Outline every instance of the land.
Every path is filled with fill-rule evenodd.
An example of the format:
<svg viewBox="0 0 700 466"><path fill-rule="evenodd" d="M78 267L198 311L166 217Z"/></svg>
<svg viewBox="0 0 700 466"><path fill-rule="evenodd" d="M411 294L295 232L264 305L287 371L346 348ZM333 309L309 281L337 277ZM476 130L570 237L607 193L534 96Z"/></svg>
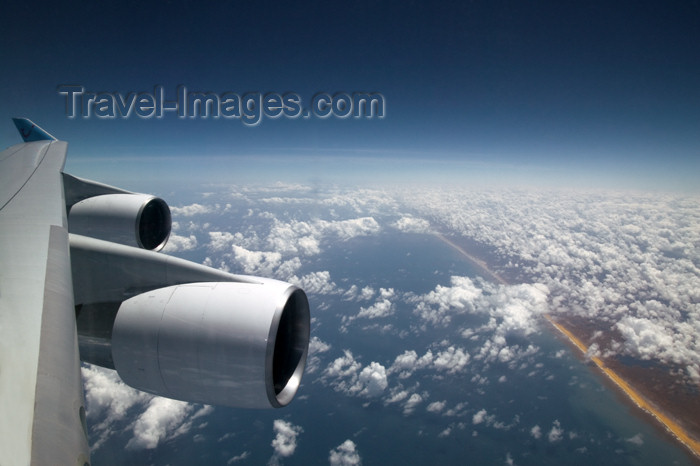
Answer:
<svg viewBox="0 0 700 466"><path fill-rule="evenodd" d="M483 275L496 282L503 284L508 284L508 282L504 279L492 271L484 260L480 259L474 255L470 254L467 250L445 236L437 232L436 235L439 239L458 251L463 256L475 265Z"/></svg>
<svg viewBox="0 0 700 466"><path fill-rule="evenodd" d="M622 342L622 337L607 323L593 319L559 313L545 316L546 321L574 347L581 352L581 357L588 361L628 400L689 450L700 465L700 387L685 377L682 368L655 361L644 361L627 356L622 356L611 350L615 341ZM517 271L507 271L502 260L493 257L489 258L486 250L462 238L456 239L437 233L436 236L478 267L484 276L498 283L505 284L520 282L522 278ZM593 343L597 344L595 354L589 354ZM503 272L494 272L494 266Z"/></svg>
<svg viewBox="0 0 700 466"><path fill-rule="evenodd" d="M652 367L646 368L644 372L648 372L647 376L634 369L634 366L624 364L614 358L608 362L597 356L589 356L590 361L637 407L650 415L700 460L700 445L697 419L698 407L697 396L692 396L692 392L685 390L679 392L678 388L663 393L658 390L664 386L673 387L678 385L678 381L670 374ZM582 342L569 328L550 315L545 315L546 320L556 329L564 335L584 356L588 355L589 347Z"/></svg>

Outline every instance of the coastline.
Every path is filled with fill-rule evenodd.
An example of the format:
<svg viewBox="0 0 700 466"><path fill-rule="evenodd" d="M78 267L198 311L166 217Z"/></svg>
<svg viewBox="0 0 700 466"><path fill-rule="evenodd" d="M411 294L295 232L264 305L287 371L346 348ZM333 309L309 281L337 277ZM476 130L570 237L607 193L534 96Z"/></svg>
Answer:
<svg viewBox="0 0 700 466"><path fill-rule="evenodd" d="M646 412L656 419L668 432L695 455L696 459L700 459L700 442L691 438L681 426L659 410L655 408L631 386L615 372L606 366L604 362L598 357L593 357L589 359L640 409ZM556 329L560 332L575 346L585 355L588 349L578 338L561 324L557 322L549 315L544 315L545 319Z"/></svg>
<svg viewBox="0 0 700 466"><path fill-rule="evenodd" d="M700 461L700 442L692 438L680 425L649 402L641 394L614 371L610 368L598 357L592 357L591 359L597 367L636 407L652 416L662 428L685 447L693 456L695 460ZM507 281L490 270L485 261L475 257L440 233L435 232L436 236L442 241L459 252L463 256L477 266L489 277L501 284L508 285ZM561 324L555 321L550 315L546 314L544 318L558 331L585 355L588 349L574 334Z"/></svg>
<svg viewBox="0 0 700 466"><path fill-rule="evenodd" d="M508 285L509 283L501 277L496 274L491 270L489 268L485 262L472 255L465 250L461 247L450 240L439 232L434 232L434 235L439 239L453 248L466 258L471 262L478 266L485 274L495 281L504 285Z"/></svg>

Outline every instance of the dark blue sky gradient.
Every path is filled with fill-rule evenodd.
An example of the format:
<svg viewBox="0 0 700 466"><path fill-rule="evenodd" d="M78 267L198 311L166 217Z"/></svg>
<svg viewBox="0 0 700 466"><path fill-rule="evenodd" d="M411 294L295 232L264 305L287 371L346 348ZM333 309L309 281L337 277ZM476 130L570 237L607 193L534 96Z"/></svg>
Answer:
<svg viewBox="0 0 700 466"><path fill-rule="evenodd" d="M421 160L452 161L455 165L441 173L469 172L474 164L492 166L495 174L504 166L547 177L555 169L566 177L599 170L619 174L621 185L636 179L644 184L663 172L662 185L692 187L700 171L700 6L695 2L584 2L573 6L562 2L345 2L341 3L203 2L176 1L152 6L146 2L87 2L44 8L32 3L10 2L0 20L2 75L0 89L0 137L5 146L18 142L8 118L25 115L71 145L70 157L166 156L253 156L345 158L327 162L331 171L346 158L374 158L388 162L377 170L385 172L398 161L419 167ZM159 83L172 95L179 83L192 90L217 92L296 92L307 101L317 92L376 91L387 97L387 115L383 120L325 119L264 119L258 127L245 127L239 120L181 119L170 113L162 119L66 119L63 98L55 91L59 84L82 84L87 90L115 92L150 91ZM319 170L308 158L299 158L299 172Z"/></svg>

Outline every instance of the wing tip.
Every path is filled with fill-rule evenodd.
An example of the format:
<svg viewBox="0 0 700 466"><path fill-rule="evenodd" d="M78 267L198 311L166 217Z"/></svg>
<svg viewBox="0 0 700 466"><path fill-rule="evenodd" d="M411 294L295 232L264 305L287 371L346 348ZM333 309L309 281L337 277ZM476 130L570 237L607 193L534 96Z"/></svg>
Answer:
<svg viewBox="0 0 700 466"><path fill-rule="evenodd" d="M37 125L27 118L14 118L12 119L20 134L24 142L29 142L45 140L57 140L56 138Z"/></svg>

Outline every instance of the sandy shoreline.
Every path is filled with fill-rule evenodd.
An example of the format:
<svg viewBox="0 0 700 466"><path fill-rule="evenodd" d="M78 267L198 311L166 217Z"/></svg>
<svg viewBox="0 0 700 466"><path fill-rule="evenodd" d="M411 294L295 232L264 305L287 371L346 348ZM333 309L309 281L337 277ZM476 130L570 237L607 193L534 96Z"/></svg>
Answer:
<svg viewBox="0 0 700 466"><path fill-rule="evenodd" d="M488 277L499 283L506 285L508 284L504 279L496 274L488 268L487 264L483 261L470 254L465 250L441 234L436 232L435 235L439 239L447 244L456 250L471 262L478 266Z"/></svg>
<svg viewBox="0 0 700 466"><path fill-rule="evenodd" d="M667 431L693 454L697 460L700 460L700 442L695 440L676 422L653 406L630 385L614 371L606 366L604 362L598 357L590 358L610 381L622 391L638 408L654 417L663 427ZM485 274L496 282L507 285L507 281L490 270L485 262L475 257L440 233L434 233L438 238L459 252L463 256L483 270ZM588 349L577 337L562 325L554 320L551 316L545 315L546 320L585 355Z"/></svg>
<svg viewBox="0 0 700 466"><path fill-rule="evenodd" d="M682 427L670 418L655 408L632 387L611 369L607 367L603 361L597 357L592 357L591 360L615 385L621 389L624 393L637 407L650 414L668 431L700 460L700 442L696 441L689 436ZM545 318L573 344L584 354L589 350L580 340L567 329L559 323L553 320L551 316L545 314Z"/></svg>

